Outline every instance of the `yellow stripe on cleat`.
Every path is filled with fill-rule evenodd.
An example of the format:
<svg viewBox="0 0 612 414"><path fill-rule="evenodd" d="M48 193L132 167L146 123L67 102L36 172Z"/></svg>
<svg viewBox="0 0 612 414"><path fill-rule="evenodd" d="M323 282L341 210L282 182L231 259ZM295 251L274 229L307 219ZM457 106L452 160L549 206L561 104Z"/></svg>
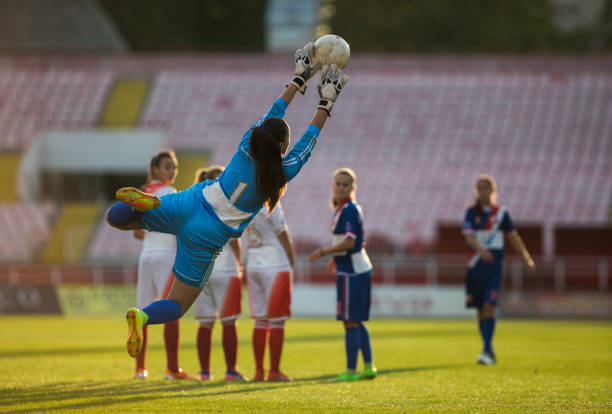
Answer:
<svg viewBox="0 0 612 414"><path fill-rule="evenodd" d="M160 198L156 195L144 192L134 187L127 187L117 190L115 195L116 199L133 207L137 212L142 212L158 208L160 206L161 202Z"/></svg>

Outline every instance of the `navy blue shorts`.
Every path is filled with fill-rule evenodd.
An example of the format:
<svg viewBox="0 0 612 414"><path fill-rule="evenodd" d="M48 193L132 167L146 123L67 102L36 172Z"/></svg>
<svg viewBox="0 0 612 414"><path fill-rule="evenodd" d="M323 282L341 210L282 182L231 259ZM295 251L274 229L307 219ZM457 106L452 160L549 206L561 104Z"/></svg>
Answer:
<svg viewBox="0 0 612 414"><path fill-rule="evenodd" d="M361 322L369 320L369 315L371 300L371 271L359 274L353 274L339 273L337 277L337 307L336 318L337 320Z"/></svg>
<svg viewBox="0 0 612 414"><path fill-rule="evenodd" d="M482 261L472 268L468 268L466 280L466 308L474 307L480 309L487 303L496 306L498 302L501 288L502 272L502 262L490 263L483 263Z"/></svg>

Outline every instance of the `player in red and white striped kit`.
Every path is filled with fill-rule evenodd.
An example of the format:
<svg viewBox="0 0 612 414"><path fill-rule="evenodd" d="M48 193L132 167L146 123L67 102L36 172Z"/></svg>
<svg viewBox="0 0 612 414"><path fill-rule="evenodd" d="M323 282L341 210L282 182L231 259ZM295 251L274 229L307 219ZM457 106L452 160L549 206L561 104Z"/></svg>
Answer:
<svg viewBox="0 0 612 414"><path fill-rule="evenodd" d="M255 321L252 341L256 366L254 380L264 380L264 367L263 363L266 345L269 341L270 351L270 369L267 376L268 381L292 381L289 377L280 371L280 362L284 339L284 324L291 314L292 269L294 262L293 244L284 217L282 207L279 203L269 216L267 209L262 209L255 217L247 228L247 258L248 292L251 314Z"/></svg>
<svg viewBox="0 0 612 414"><path fill-rule="evenodd" d="M139 307L145 306L155 300L167 297L174 278L172 271L176 250L176 237L173 235L155 232L150 232L142 230L135 230L135 237L143 240L143 247L139 260L137 286L137 301ZM159 152L151 158L148 174L148 183L142 187L143 191L160 196L177 192L172 186L176 177L178 167L178 163L175 153L169 149ZM197 379L185 372L179 367L178 360L179 325L178 320L164 324L164 340L166 349L167 363L166 379ZM145 379L148 375L145 362L147 335L146 325L143 329L143 349L136 359L135 379Z"/></svg>
<svg viewBox="0 0 612 414"><path fill-rule="evenodd" d="M223 336L222 343L226 364L226 371L225 380L232 381L248 381L236 368L238 340L236 322L241 313L242 283L242 269L240 243L240 239L231 239L217 257L208 283L202 290L195 302L195 317L200 323L197 338L198 355L201 367L200 380L212 380L210 369L210 359L212 343L212 331L215 320L219 319L223 326ZM201 182L207 179L214 180L220 175L224 168L220 166L210 166L212 167L199 169L196 173L195 182Z"/></svg>

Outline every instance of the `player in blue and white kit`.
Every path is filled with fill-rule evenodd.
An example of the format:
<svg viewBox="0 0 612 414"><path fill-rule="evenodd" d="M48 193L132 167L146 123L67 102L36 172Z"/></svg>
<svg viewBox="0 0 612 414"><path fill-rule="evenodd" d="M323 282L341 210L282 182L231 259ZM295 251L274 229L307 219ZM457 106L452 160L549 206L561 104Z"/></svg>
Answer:
<svg viewBox="0 0 612 414"><path fill-rule="evenodd" d="M337 302L336 319L343 321L345 329L345 343L347 363L347 370L331 381L353 381L361 379L372 379L376 377L376 369L373 364L369 332L363 322L368 320L371 300L371 274L372 266L365 249L365 240L363 226L363 216L361 208L355 201L356 176L350 168L341 168L334 173L332 184L333 195L331 203L334 213L331 227L333 242L331 246L318 249L311 253L308 258L311 263L328 254L332 254L333 258L328 265L330 273L337 273ZM356 372L358 355L360 348L364 362L364 370L360 373Z"/></svg>
<svg viewBox="0 0 612 414"><path fill-rule="evenodd" d="M230 238L238 238L252 219L264 205L273 210L290 180L294 178L309 158L339 93L348 80L334 64L323 66L318 88L320 100L313 118L305 133L290 152L283 157L290 144L290 127L282 118L296 92L305 90L307 81L319 68L319 64L313 61L314 46L312 42L295 52L295 75L267 113L244 134L232 159L218 179L195 184L187 190L159 198L131 187L118 190L116 196L119 201L107 212L107 221L115 227L125 230L142 228L177 235L177 253L173 270L176 277L167 300L155 301L143 309L131 308L126 315L128 326L128 353L134 357L141 351L142 325L165 323L179 318L187 311L206 284L213 268L215 258Z"/></svg>
<svg viewBox="0 0 612 414"><path fill-rule="evenodd" d="M485 175L481 175L476 182L476 192L477 196L472 205L467 209L462 231L467 244L472 250L468 263L468 268L466 282L466 307L477 307L480 333L483 341L483 351L477 359L478 364L491 365L497 361L492 346L492 342L495 326L495 310L500 296L504 253L504 233L507 234L515 250L521 254L529 268L534 268L534 263L521 238L515 228L509 213L505 207L495 204L496 196L496 183L492 177Z"/></svg>

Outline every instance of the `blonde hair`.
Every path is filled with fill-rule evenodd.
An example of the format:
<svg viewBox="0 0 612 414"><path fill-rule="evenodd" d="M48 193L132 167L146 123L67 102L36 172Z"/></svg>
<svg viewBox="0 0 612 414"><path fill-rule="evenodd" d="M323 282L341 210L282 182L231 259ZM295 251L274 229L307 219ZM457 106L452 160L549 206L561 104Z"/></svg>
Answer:
<svg viewBox="0 0 612 414"><path fill-rule="evenodd" d="M344 175L350 178L352 187L353 187L349 196L351 200L356 200L356 194L355 196L356 188L356 176L355 172L351 169L347 167L337 169L332 176L334 180L338 175ZM338 203L332 195L330 206L331 205L333 211L338 205Z"/></svg>
<svg viewBox="0 0 612 414"><path fill-rule="evenodd" d="M495 179L491 176L486 174L480 174L475 183L475 191L477 195L473 201L473 205L480 207L479 203L478 190L478 183L482 181L488 183L492 191L490 197L490 203L495 204L497 200L497 187Z"/></svg>
<svg viewBox="0 0 612 414"><path fill-rule="evenodd" d="M224 166L214 165L212 166L199 168L195 173L194 182L202 182L208 179L215 180L224 170Z"/></svg>

